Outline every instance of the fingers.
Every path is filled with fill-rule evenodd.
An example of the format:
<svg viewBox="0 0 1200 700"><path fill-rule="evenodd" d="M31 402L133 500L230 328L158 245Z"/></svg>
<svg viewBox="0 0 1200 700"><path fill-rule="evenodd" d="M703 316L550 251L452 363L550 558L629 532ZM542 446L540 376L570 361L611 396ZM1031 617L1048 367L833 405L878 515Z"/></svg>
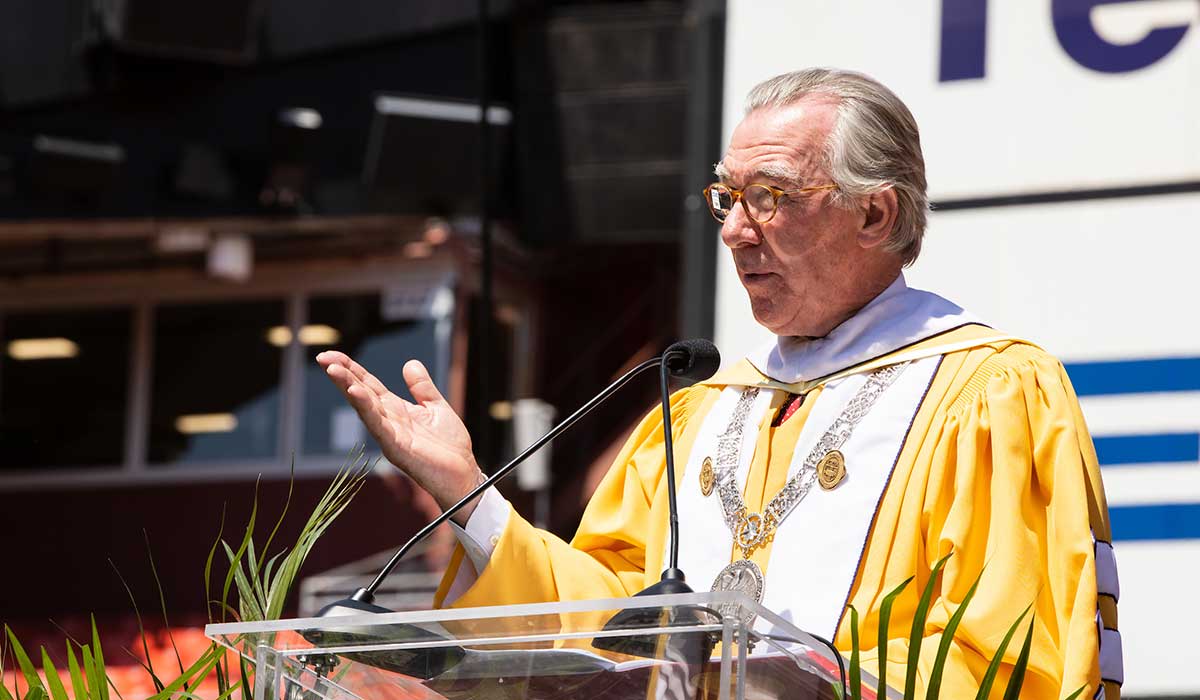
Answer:
<svg viewBox="0 0 1200 700"><path fill-rule="evenodd" d="M326 368L326 373L347 398L353 407L362 415L367 411L375 410L380 401L375 392L371 391L360 382L342 365L335 364Z"/></svg>
<svg viewBox="0 0 1200 700"><path fill-rule="evenodd" d="M324 351L316 355L316 360L323 369L326 369L333 364L340 364L344 366L348 364L351 359L346 355L338 351Z"/></svg>
<svg viewBox="0 0 1200 700"><path fill-rule="evenodd" d="M340 364L331 364L326 370L327 374L342 391L351 407L353 408L369 431L381 445L386 445L395 438L394 429L407 424L408 416L402 411L394 411L381 396L366 386Z"/></svg>
<svg viewBox="0 0 1200 700"><path fill-rule="evenodd" d="M390 447L394 447L397 443L397 427L382 408L377 397L361 385L357 383L346 392L349 402L360 418L367 430L383 448L385 453L392 459Z"/></svg>
<svg viewBox="0 0 1200 700"><path fill-rule="evenodd" d="M342 368L351 376L380 397L387 395L389 391L385 385L361 365L345 354L337 351L325 351L316 356L318 364L322 366L330 376L335 376L329 371L334 367Z"/></svg>
<svg viewBox="0 0 1200 700"><path fill-rule="evenodd" d="M409 405L389 392L383 384L343 353L331 351L317 355L317 360L333 382L342 392L369 432L380 445L388 459L395 464L401 464L404 440L411 427L409 416L400 404Z"/></svg>
<svg viewBox="0 0 1200 700"><path fill-rule="evenodd" d="M382 397L365 385L343 363L336 360L326 363L325 370L327 375L335 385L345 396L355 410L366 420L365 412L370 411L381 411L387 413L383 403Z"/></svg>
<svg viewBox="0 0 1200 700"><path fill-rule="evenodd" d="M424 365L418 360L410 360L403 368L403 376L414 399L420 404L437 403L444 403L445 399L436 387Z"/></svg>
<svg viewBox="0 0 1200 700"><path fill-rule="evenodd" d="M318 363L325 368L326 373L343 392L361 414L367 411L377 412L384 418L402 419L407 416L402 407L410 404L390 392L385 385L359 364L343 353L335 351L326 351L317 356ZM445 399L437 388L423 364L416 360L411 360L403 367L403 376L415 401L420 404L445 403Z"/></svg>

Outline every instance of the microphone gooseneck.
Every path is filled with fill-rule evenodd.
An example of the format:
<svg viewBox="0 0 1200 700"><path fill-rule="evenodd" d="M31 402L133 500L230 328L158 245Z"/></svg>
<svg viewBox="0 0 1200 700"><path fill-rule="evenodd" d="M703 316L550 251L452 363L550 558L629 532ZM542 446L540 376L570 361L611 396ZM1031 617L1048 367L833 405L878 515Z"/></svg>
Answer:
<svg viewBox="0 0 1200 700"><path fill-rule="evenodd" d="M414 546L425 539L439 526L493 485L502 479L532 454L564 431L640 373L662 363L663 357L656 357L639 364L627 372L561 422L523 451L515 458L482 482L478 486L419 531L398 550L369 585L358 589L348 600L361 604L372 604L376 592L391 572Z"/></svg>
<svg viewBox="0 0 1200 700"><path fill-rule="evenodd" d="M419 543L473 500L510 473L531 455L571 426L635 377L648 369L659 366L660 372L669 499L670 552L668 570L663 572L663 580L655 589L655 593L690 592L683 580L683 574L678 568L678 522L669 400L669 377L673 376L696 380L704 379L714 374L720 362L718 350L709 340L693 339L674 343L660 356L644 361L628 371L528 447L420 530L396 552L368 586L357 589L349 598L328 605L318 615L322 617L332 615L391 612L373 604L376 592L401 560ZM664 584L667 590L659 590Z"/></svg>
<svg viewBox="0 0 1200 700"><path fill-rule="evenodd" d="M350 598L329 604L318 613L318 617L327 618L392 612L373 603L375 594L386 578L412 548L431 534L434 530L486 490L510 473L527 458L564 431L640 373L660 365L664 397L668 389L668 375L702 378L694 373L705 371L705 352L677 343L661 356L642 362L627 372L557 425L419 531L397 551L369 585L355 591ZM453 644L440 644L430 648L414 648L406 651L358 652L346 656L374 666L425 679L437 676L460 663L468 653L461 647ZM434 640L449 641L435 632L413 625L394 623L385 626L359 625L349 628L313 628L301 634L316 647L375 643L384 639L428 643ZM678 544L670 431L669 402L664 401L668 470L671 487L672 567L656 587L662 593L690 591L675 565ZM699 651L686 658L707 658L709 643L699 639Z"/></svg>
<svg viewBox="0 0 1200 700"><path fill-rule="evenodd" d="M673 446L673 435L670 408L670 389L669 385L670 367L670 351L664 354L664 361L660 367L661 401L663 420L665 463L669 507L669 532L670 544L667 570L663 574L663 578L677 578L682 581L684 577L678 566L679 536Z"/></svg>
<svg viewBox="0 0 1200 700"><path fill-rule="evenodd" d="M699 665L708 660L715 642L709 632L695 632L696 628L713 623L720 617L708 608L690 606L628 608L617 613L606 622L603 628L605 632L626 632L620 635L596 637L591 644L596 648L647 658L659 658ZM678 565L679 530L674 461L669 379L671 375L697 380L711 376L720 365L719 353L711 342L704 340L688 340L674 344L663 353L660 381L669 513L669 544L666 567L658 582L634 595L641 597L693 593ZM647 633L642 630L663 627L675 628L671 634Z"/></svg>
<svg viewBox="0 0 1200 700"><path fill-rule="evenodd" d="M678 566L679 534L672 424L670 409L670 394L669 377L673 375L695 380L706 378L715 372L720 362L719 352L712 342L702 339L693 339L676 342L663 353L660 371L661 403L663 416L665 461L667 481L669 517L669 540L668 565L661 577L663 581L675 580L681 583L686 579Z"/></svg>

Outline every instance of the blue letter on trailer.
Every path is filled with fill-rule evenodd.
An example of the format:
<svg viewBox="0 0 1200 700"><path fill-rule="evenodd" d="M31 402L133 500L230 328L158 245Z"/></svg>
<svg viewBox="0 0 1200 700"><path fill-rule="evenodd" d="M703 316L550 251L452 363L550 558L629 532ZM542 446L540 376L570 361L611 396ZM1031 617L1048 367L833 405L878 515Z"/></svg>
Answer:
<svg viewBox="0 0 1200 700"><path fill-rule="evenodd" d="M1151 65L1165 56L1176 47L1189 28L1187 24L1154 28L1142 39L1132 44L1124 45L1113 44L1105 40L1097 34L1091 20L1090 13L1093 7L1129 0L1052 0L1053 24L1059 43L1070 57L1086 68L1105 73L1119 73L1137 70Z"/></svg>
<svg viewBox="0 0 1200 700"><path fill-rule="evenodd" d="M983 78L985 74L985 64L987 21L987 0L942 0L939 73L939 82Z"/></svg>

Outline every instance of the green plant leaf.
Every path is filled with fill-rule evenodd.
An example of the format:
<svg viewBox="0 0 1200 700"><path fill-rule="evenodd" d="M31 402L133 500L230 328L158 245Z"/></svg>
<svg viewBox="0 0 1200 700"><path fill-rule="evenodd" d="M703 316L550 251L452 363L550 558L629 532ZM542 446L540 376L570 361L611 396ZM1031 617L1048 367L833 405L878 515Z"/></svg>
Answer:
<svg viewBox="0 0 1200 700"><path fill-rule="evenodd" d="M245 658L239 655L239 670L242 686L242 696L243 700L252 700L253 685L248 681L251 677L251 670Z"/></svg>
<svg viewBox="0 0 1200 700"><path fill-rule="evenodd" d="M125 590L135 614L139 632L138 636L141 641L146 661L143 665L147 670L157 690L162 688L162 684L153 666L152 658L148 646L147 637L139 607L130 587L113 561L110 557L108 561Z"/></svg>
<svg viewBox="0 0 1200 700"><path fill-rule="evenodd" d="M244 681L239 681L223 691L222 690L215 700L226 700L233 695L235 691L242 687Z"/></svg>
<svg viewBox="0 0 1200 700"><path fill-rule="evenodd" d="M242 568L242 553L244 549L235 554L227 542L222 543L230 563L230 572L236 582L239 598L239 611L243 621L258 621L264 619L261 610L258 606L255 593Z"/></svg>
<svg viewBox="0 0 1200 700"><path fill-rule="evenodd" d="M144 670L154 679L154 675L147 664L127 647L122 646L121 649L125 654Z"/></svg>
<svg viewBox="0 0 1200 700"><path fill-rule="evenodd" d="M257 562L257 568L260 572L263 567L263 562L278 531L281 526L290 507L294 491L295 473L295 456L293 453L290 465L289 487L283 508L272 530L267 539L262 551L261 557Z"/></svg>
<svg viewBox="0 0 1200 700"><path fill-rule="evenodd" d="M317 541L331 524L346 508L362 486L374 465L365 456L364 451L360 448L353 452L325 492L299 534L295 545L283 558L268 585L263 613L265 619L278 619L282 612L287 597L306 558Z"/></svg>
<svg viewBox="0 0 1200 700"><path fill-rule="evenodd" d="M911 576L883 597L880 608L880 619L877 642L878 664L878 682L875 696L881 700L886 699L887 653L889 638L889 626L892 606L895 600L916 577Z"/></svg>
<svg viewBox="0 0 1200 700"><path fill-rule="evenodd" d="M77 700L84 700L91 697L86 681L82 673L76 656L73 649L72 643L68 640L67 645L68 664L69 674L71 679L73 696Z"/></svg>
<svg viewBox="0 0 1200 700"><path fill-rule="evenodd" d="M957 629L968 607L976 592L982 576L982 571L968 591L947 624L942 634L937 652L930 676L929 685L927 689L927 700L938 700L946 660Z"/></svg>
<svg viewBox="0 0 1200 700"><path fill-rule="evenodd" d="M1087 686L1086 684L1081 686L1069 696L1064 700L1075 700L1080 694L1086 690Z"/></svg>
<svg viewBox="0 0 1200 700"><path fill-rule="evenodd" d="M211 578L212 564L216 553L222 540L226 514L226 504L223 503L219 529L218 533L208 553L204 568L204 581L205 591L206 609L209 621L213 623L211 604L213 601L211 590ZM222 614L221 622L225 619Z"/></svg>
<svg viewBox="0 0 1200 700"><path fill-rule="evenodd" d="M92 645L93 661L96 673L99 680L99 685L93 688L94 692L98 686L99 691L95 693L97 700L109 700L108 685L108 680L106 672L102 648L94 616L93 615L91 620L92 632Z"/></svg>
<svg viewBox="0 0 1200 700"><path fill-rule="evenodd" d="M6 695L0 695L0 700L8 700L11 696L6 686L7 662L8 655L7 634L0 634L0 692Z"/></svg>
<svg viewBox="0 0 1200 700"><path fill-rule="evenodd" d="M84 675L86 679L90 693L89 698L92 700L102 700L105 686L105 682L98 677L95 661L89 646L85 645L81 648Z"/></svg>
<svg viewBox="0 0 1200 700"><path fill-rule="evenodd" d="M1015 664L1004 694L1004 700L1019 700L1021 690L1030 654L1034 625L1036 621L1036 613L1031 618L1026 637L1020 653Z"/></svg>
<svg viewBox="0 0 1200 700"><path fill-rule="evenodd" d="M196 678L204 678L212 669L220 657L212 652L211 648L203 654L177 678L170 683L162 690L151 696L146 700L171 700L187 684Z"/></svg>
<svg viewBox="0 0 1200 700"><path fill-rule="evenodd" d="M225 692L231 687L226 669L226 665L223 654L218 659L215 669L217 680L218 691L224 696ZM216 644L214 642L210 648L215 648Z"/></svg>
<svg viewBox="0 0 1200 700"><path fill-rule="evenodd" d="M994 681L1004 657L1005 652L1021 622L1032 607L1032 603L1021 614L1008 629L1006 634L993 657L981 681L980 688L976 695L976 700L985 700L989 698Z"/></svg>
<svg viewBox="0 0 1200 700"><path fill-rule="evenodd" d="M255 605L261 611L265 611L269 606L269 600L267 591L260 567L259 559L256 555L253 539L248 544L247 555L245 561L246 577L251 586L255 596Z"/></svg>
<svg viewBox="0 0 1200 700"><path fill-rule="evenodd" d="M256 481L251 513L243 537L236 555L231 557L230 569L226 576L223 587L221 601L227 603L229 591L237 575L240 571L240 565L247 546L252 537L258 509L258 491L261 479L261 475ZM229 548L223 539L222 542L228 554Z"/></svg>
<svg viewBox="0 0 1200 700"><path fill-rule="evenodd" d="M143 535L148 560L158 595L163 622L177 662L179 672L183 673L184 669L183 661L173 636L167 609L164 592L154 559L148 533L144 528Z"/></svg>
<svg viewBox="0 0 1200 700"><path fill-rule="evenodd" d="M45 690L36 669L14 633L6 624L5 631L11 645L11 649L28 687L27 698L36 690Z"/></svg>
<svg viewBox="0 0 1200 700"><path fill-rule="evenodd" d="M210 601L210 604L215 604L221 609L223 613L228 613L233 616L234 621L239 622L241 621L239 611L228 604L220 601Z"/></svg>
<svg viewBox="0 0 1200 700"><path fill-rule="evenodd" d="M71 700L65 688L59 675L58 671L48 653L44 648L41 649L42 663L42 669L46 676L46 681L50 697L54 700Z"/></svg>
<svg viewBox="0 0 1200 700"><path fill-rule="evenodd" d="M268 588L274 588L274 585L272 577L272 571L281 558L283 558L289 550L285 548L274 556L267 562L263 575L263 580L267 582Z"/></svg>
<svg viewBox="0 0 1200 700"><path fill-rule="evenodd" d="M851 620L851 654L849 666L849 672L850 694L851 700L862 700L862 690L860 657L859 624L858 612L854 606L850 604Z"/></svg>
<svg viewBox="0 0 1200 700"><path fill-rule="evenodd" d="M914 614L909 640L905 685L903 697L908 699L915 698L915 689L916 675L922 642L924 637L924 629L933 592L943 567L953 553L951 552L940 559L933 567Z"/></svg>

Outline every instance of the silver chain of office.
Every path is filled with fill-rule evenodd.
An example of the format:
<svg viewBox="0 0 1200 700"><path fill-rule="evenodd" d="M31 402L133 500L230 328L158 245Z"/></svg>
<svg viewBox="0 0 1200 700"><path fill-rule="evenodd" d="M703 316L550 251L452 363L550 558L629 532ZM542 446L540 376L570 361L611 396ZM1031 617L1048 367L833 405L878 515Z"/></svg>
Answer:
<svg viewBox="0 0 1200 700"><path fill-rule="evenodd" d="M744 433L746 419L759 392L759 388L748 388L741 393L726 430L719 436L715 467L717 487L726 523L745 556L766 540L808 494L816 480L818 462L829 453L840 448L883 393L903 371L909 362L883 367L873 372L808 454L802 467L764 508L762 513L749 513L735 479Z"/></svg>

